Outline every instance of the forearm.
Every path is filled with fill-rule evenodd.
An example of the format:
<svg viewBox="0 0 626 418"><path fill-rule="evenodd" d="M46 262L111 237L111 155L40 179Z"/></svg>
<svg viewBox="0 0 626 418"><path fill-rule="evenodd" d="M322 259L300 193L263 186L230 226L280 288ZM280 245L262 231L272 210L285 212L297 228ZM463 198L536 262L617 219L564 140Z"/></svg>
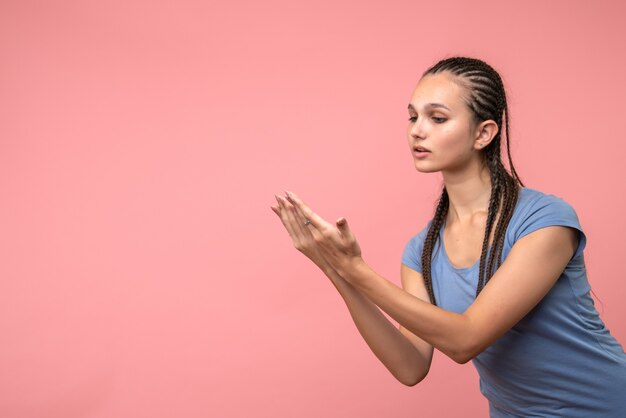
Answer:
<svg viewBox="0 0 626 418"><path fill-rule="evenodd" d="M342 297L358 330L374 354L399 381L407 385L414 385L423 379L428 372L430 366L432 351L430 356L420 352L380 310L376 305L352 285L345 280L333 269L327 265L322 265L322 270L327 275Z"/></svg>
<svg viewBox="0 0 626 418"><path fill-rule="evenodd" d="M409 331L431 344L458 363L464 363L470 360L477 352L470 319L465 315L448 311L426 302L411 294L376 273L364 263L360 263L341 273L352 286Z"/></svg>
<svg viewBox="0 0 626 418"><path fill-rule="evenodd" d="M358 329L368 345L374 353L397 379L406 385L412 385L422 380L428 371L432 354L432 347L421 340L417 339L412 335L406 336L400 330L396 328L372 302L347 282L331 267L332 263L323 255L325 247L320 245L315 226L319 221L318 217L308 216L301 213L301 205L294 200L289 193L289 202L284 198L276 196L280 207L272 207L273 212L278 215L293 241L295 247L312 261L328 276L343 298ZM347 233L347 222L336 222Z"/></svg>

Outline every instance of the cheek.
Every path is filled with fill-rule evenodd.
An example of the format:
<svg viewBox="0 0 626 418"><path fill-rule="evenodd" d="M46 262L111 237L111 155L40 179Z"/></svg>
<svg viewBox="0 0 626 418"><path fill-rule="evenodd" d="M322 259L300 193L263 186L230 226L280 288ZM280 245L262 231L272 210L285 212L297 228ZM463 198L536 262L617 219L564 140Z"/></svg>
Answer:
<svg viewBox="0 0 626 418"><path fill-rule="evenodd" d="M441 132L441 137L440 143L444 150L455 151L462 147L462 139L457 132L452 129L448 129Z"/></svg>
<svg viewBox="0 0 626 418"><path fill-rule="evenodd" d="M465 129L461 129L461 127L453 124L448 125L444 127L443 126L441 132L442 142L445 142L447 146L456 149L461 150L466 149L469 142L469 137L468 137Z"/></svg>
<svg viewBox="0 0 626 418"><path fill-rule="evenodd" d="M441 157L446 161L450 162L464 160L468 158L472 155L472 149L467 136L455 130L450 129L448 132L442 132L441 140L438 147Z"/></svg>

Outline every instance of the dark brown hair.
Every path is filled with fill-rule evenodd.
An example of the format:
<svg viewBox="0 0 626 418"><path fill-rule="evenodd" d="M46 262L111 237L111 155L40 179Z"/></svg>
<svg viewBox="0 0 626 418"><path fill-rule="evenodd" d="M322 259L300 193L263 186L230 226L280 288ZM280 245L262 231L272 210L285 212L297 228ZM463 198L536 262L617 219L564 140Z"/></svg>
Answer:
<svg viewBox="0 0 626 418"><path fill-rule="evenodd" d="M500 75L490 66L481 60L467 57L451 57L440 61L425 71L422 77L431 74L447 72L455 76L455 81L465 88L466 94L463 99L473 115L474 123L479 123L486 120L492 120L497 123L498 131L493 139L484 150L485 162L489 169L491 181L491 192L481 257L478 281L476 292L476 297L501 264L505 232L516 204L520 187L524 186L516 172L511 157L509 143L509 115L504 86ZM432 285L431 268L431 259L433 248L439 237L439 233L448 212L449 202L445 184L425 239L422 255L422 274L432 303L436 304ZM507 152L511 174L502 163L500 153L502 126L504 116ZM503 208L495 229L493 242L489 251L489 237L494 226L495 217L500 208Z"/></svg>

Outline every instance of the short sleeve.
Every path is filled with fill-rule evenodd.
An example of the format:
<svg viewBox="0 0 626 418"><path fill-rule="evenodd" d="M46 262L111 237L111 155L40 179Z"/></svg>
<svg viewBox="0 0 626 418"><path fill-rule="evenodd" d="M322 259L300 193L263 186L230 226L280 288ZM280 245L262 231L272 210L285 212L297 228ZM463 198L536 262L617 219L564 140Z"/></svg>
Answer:
<svg viewBox="0 0 626 418"><path fill-rule="evenodd" d="M586 245L586 236L582 229L577 215L573 207L568 203L562 199L554 195L544 194L537 199L533 204L529 205L515 231L514 238L515 241L530 233L542 228L550 226L565 226L575 228L579 233L579 240L577 248L572 259L581 255Z"/></svg>
<svg viewBox="0 0 626 418"><path fill-rule="evenodd" d="M418 272L422 272L421 258L424 240L427 232L429 227L427 227L409 240L405 247L402 257L402 264L403 264Z"/></svg>

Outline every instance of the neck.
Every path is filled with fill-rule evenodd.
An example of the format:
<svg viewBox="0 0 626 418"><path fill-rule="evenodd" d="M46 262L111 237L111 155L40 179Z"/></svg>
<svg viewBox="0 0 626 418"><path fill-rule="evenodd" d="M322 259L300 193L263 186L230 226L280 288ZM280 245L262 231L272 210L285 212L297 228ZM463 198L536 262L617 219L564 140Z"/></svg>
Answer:
<svg viewBox="0 0 626 418"><path fill-rule="evenodd" d="M466 223L471 222L477 217L484 219L488 213L488 209L491 192L491 180L489 170L485 165L475 165L461 172L442 172L443 180L448 194L449 202L449 207L447 221L451 223Z"/></svg>

